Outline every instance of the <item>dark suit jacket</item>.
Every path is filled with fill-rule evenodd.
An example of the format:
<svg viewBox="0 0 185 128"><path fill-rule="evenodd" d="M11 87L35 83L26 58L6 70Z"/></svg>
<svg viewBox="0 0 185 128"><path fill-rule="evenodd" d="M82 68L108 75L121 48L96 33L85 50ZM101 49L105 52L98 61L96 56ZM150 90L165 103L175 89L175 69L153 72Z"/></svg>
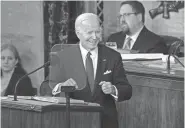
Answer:
<svg viewBox="0 0 185 128"><path fill-rule="evenodd" d="M141 31L135 43L132 48L132 50L136 50L140 52L138 53L162 53L166 54L168 53L168 49L162 37L161 37L150 31L145 27L141 30ZM119 32L115 33L111 35L110 36L107 41L110 42L116 42L118 48L122 48L123 46L126 35L122 32Z"/></svg>
<svg viewBox="0 0 185 128"><path fill-rule="evenodd" d="M17 90L17 95L24 96L33 96L34 94L34 89L33 89L31 81L29 77L24 77L26 78L22 79L18 85ZM14 94L15 86L17 82L22 76L26 74L26 72L21 68L15 68L14 72L13 73L7 88L5 92L5 96L9 95L13 95Z"/></svg>
<svg viewBox="0 0 185 128"><path fill-rule="evenodd" d="M111 95L107 95L102 92L101 87L99 84L102 81L109 81L114 85L115 85L118 91L119 97L118 96L118 101L122 101L130 99L132 94L132 88L128 82L125 75L125 71L123 67L121 56L119 53L113 50L102 45L98 45L98 62L96 75L95 80L94 91L91 93L90 87L87 84L87 80L84 66L80 50L79 45L75 45L77 46L72 46L68 48L64 49L64 51L59 52L58 56L60 59L60 63L57 67L52 67L50 71L50 81L54 82L52 89L56 84L56 83L63 82L70 78L72 78L76 81L79 88L83 88L82 90L78 90L75 92L70 94L72 98L84 100L88 102L93 102L98 103L104 107L104 109L102 121L102 128L118 128L118 124L117 113L115 104L115 100ZM112 71L110 74L104 75L104 72L108 70Z"/></svg>

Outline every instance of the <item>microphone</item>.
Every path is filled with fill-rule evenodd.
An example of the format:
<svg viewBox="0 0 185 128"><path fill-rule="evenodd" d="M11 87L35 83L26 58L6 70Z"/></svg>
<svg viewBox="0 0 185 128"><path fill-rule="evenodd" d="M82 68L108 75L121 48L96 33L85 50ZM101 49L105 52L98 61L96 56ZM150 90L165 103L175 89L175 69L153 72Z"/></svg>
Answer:
<svg viewBox="0 0 185 128"><path fill-rule="evenodd" d="M175 61L176 60L183 68L184 66L180 61L175 55L177 54L177 51L183 43L183 40L179 41L177 41L171 44L170 48L170 52L167 58L167 69L169 73L170 69L170 58L171 56L174 57Z"/></svg>
<svg viewBox="0 0 185 128"><path fill-rule="evenodd" d="M23 79L29 75L45 67L50 65L50 61L47 62L43 64L43 65L29 73L26 74L20 78L17 82L15 86L14 93L14 101L17 101L17 89L18 85L22 79Z"/></svg>
<svg viewBox="0 0 185 128"><path fill-rule="evenodd" d="M50 57L50 61L48 61L41 66L36 69L33 71L27 74L26 74L20 78L17 82L15 86L14 93L14 101L17 101L17 88L20 81L29 75L45 67L50 66L54 66L58 64L59 62L59 58L56 53L52 53L51 51L50 55L51 59Z"/></svg>

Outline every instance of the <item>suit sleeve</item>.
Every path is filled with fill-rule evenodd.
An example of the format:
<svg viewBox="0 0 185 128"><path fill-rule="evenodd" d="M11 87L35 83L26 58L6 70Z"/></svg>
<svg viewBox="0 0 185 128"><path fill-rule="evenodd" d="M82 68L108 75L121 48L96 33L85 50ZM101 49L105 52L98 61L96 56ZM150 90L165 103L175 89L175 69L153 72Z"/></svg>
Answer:
<svg viewBox="0 0 185 128"><path fill-rule="evenodd" d="M128 81L126 77L124 68L123 67L122 59L120 54L118 54L118 58L117 56L114 67L113 76L113 85L115 85L118 91L118 97L117 101L121 101L128 100L131 98L132 94L132 88Z"/></svg>
<svg viewBox="0 0 185 128"><path fill-rule="evenodd" d="M166 44L165 44L163 39L160 39L152 48L148 50L148 53L159 53L168 54L168 49Z"/></svg>

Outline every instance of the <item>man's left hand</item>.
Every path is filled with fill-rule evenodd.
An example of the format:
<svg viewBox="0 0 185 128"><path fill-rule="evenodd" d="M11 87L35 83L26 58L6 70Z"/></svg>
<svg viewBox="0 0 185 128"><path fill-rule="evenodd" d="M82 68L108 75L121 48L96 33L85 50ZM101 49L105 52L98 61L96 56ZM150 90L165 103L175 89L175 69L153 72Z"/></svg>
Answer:
<svg viewBox="0 0 185 128"><path fill-rule="evenodd" d="M101 85L102 90L105 94L109 94L116 95L116 91L114 86L110 83L110 82L102 81L98 84Z"/></svg>

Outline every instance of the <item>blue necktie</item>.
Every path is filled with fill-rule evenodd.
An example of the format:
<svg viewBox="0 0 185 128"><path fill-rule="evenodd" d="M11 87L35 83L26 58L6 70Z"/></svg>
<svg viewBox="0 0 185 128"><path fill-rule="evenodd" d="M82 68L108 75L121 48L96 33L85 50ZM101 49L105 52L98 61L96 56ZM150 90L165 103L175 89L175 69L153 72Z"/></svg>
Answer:
<svg viewBox="0 0 185 128"><path fill-rule="evenodd" d="M94 87L94 72L92 60L90 56L91 54L89 51L86 57L86 70L88 82L91 89L91 93L93 91Z"/></svg>

